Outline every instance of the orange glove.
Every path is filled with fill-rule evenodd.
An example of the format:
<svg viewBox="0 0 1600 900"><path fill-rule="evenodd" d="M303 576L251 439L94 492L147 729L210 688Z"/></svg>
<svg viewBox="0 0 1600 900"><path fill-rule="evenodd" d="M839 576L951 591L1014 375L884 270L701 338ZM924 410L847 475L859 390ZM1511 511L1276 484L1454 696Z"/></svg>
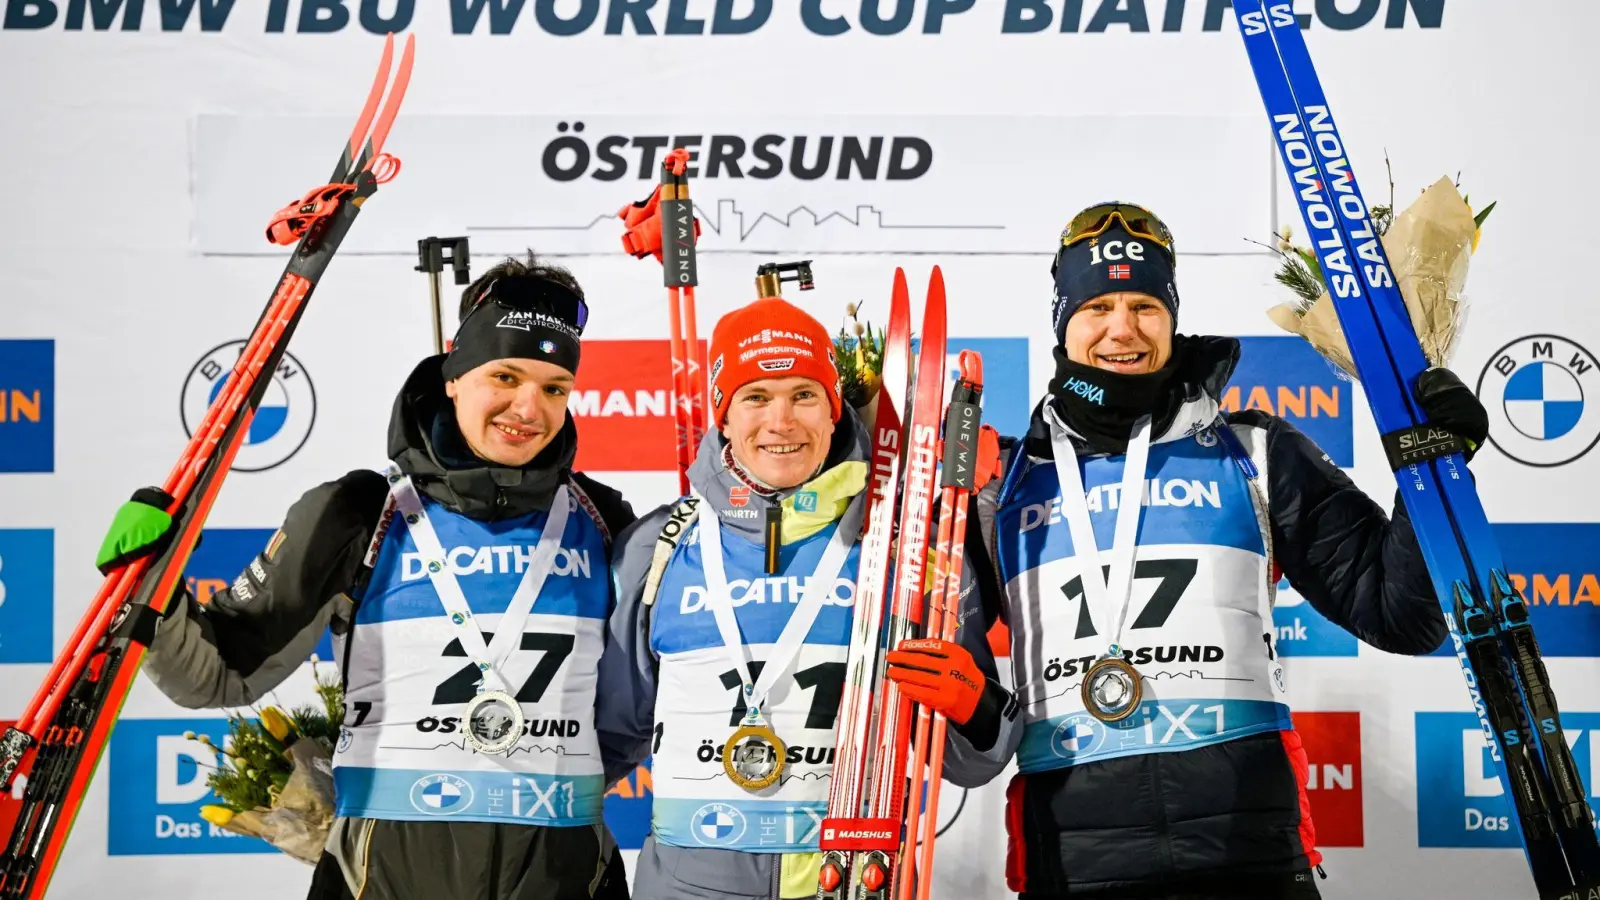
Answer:
<svg viewBox="0 0 1600 900"><path fill-rule="evenodd" d="M937 639L907 639L887 655L888 677L900 685L903 694L918 703L940 712L957 725L963 725L973 716L987 681L969 651L956 642Z"/></svg>

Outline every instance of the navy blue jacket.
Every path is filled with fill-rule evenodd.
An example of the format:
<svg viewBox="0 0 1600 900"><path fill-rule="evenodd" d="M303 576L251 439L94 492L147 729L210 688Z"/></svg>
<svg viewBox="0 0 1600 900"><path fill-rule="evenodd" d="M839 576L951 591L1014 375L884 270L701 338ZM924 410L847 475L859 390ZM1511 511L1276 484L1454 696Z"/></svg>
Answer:
<svg viewBox="0 0 1600 900"><path fill-rule="evenodd" d="M1013 889L1031 894L1085 896L1156 885L1200 884L1214 878L1237 886L1254 872L1271 881L1320 863L1304 788L1307 761L1297 733L1272 732L1181 752L1123 757L1015 778L1008 789L1007 824L1010 840L1006 873ZM1291 585L1323 616L1373 647L1396 654L1425 655L1440 646L1448 631L1406 510L1396 494L1392 519L1307 437L1283 419L1254 410L1222 414L1234 431L1258 429L1254 446L1264 447L1273 556ZM1239 342L1228 337L1179 337L1176 347L1179 363L1173 380L1178 402L1217 401L1238 360ZM986 617L1007 619L1005 593L993 565L998 480L978 496L966 557L986 589ZM1001 441L1007 466L1049 464L1054 456L1040 405L1025 436Z"/></svg>

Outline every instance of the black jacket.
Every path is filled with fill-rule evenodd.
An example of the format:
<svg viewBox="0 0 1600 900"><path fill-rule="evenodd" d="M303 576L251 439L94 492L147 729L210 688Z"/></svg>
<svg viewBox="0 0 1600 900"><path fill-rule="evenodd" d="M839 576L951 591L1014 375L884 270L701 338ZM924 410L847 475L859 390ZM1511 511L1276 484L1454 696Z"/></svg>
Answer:
<svg viewBox="0 0 1600 900"><path fill-rule="evenodd" d="M290 507L280 530L226 591L217 592L203 608L189 596L170 604L145 657L144 671L173 702L195 708L251 706L302 665L328 626L344 634L354 620L355 597L369 569L365 560L389 492L385 477L372 470L357 470L311 489ZM336 819L332 845L319 864L310 897L405 900L454 894L479 900L553 900L557 898L627 897L626 884L612 838L604 827L567 828L445 821L385 821ZM457 513L481 520L517 517L549 508L556 488L565 481L605 535L609 559L611 541L636 518L618 492L571 470L578 439L570 414L554 441L524 468L509 468L485 463L470 452L455 423L440 373L441 355L422 360L395 399L389 434L389 456L420 492ZM346 641L346 655L360 651L354 641ZM346 883L341 868L357 880Z"/></svg>
<svg viewBox="0 0 1600 900"><path fill-rule="evenodd" d="M1136 886L1191 883L1219 875L1236 885L1251 872L1270 877L1320 863L1304 790L1306 756L1294 732L1274 732L1179 752L1122 757L1014 778L1007 797L1008 877L1014 890L1089 896ZM1265 459L1272 556L1292 586L1322 615L1378 650L1409 655L1426 655L1441 645L1448 631L1420 548L1397 493L1392 519L1306 436L1282 419L1254 410L1222 415L1227 424ZM1178 357L1169 409L1154 422L1157 434L1217 415L1216 404L1237 362L1240 344L1232 338L1179 338L1174 350ZM977 498L981 539L969 542L968 563L982 570L998 596L1005 597L994 563L996 483ZM1029 433L1002 443L1007 466L1051 464L1053 454L1042 405L1035 409ZM1079 441L1082 453L1097 452Z"/></svg>
<svg viewBox="0 0 1600 900"><path fill-rule="evenodd" d="M203 608L191 599L167 605L170 618L159 625L143 669L171 700L192 709L252 705L303 663L329 625L342 632L353 619L353 597L366 569L365 558L387 496L387 480L375 470L357 470L311 489L291 506L278 533L227 590L217 592ZM634 520L634 513L618 492L570 469L577 449L577 433L570 415L554 441L524 468L489 465L471 454L456 427L440 373L441 355L423 360L413 371L394 401L388 440L389 456L425 496L465 516L485 520L515 517L548 508L556 487L565 480L579 490L609 541Z"/></svg>

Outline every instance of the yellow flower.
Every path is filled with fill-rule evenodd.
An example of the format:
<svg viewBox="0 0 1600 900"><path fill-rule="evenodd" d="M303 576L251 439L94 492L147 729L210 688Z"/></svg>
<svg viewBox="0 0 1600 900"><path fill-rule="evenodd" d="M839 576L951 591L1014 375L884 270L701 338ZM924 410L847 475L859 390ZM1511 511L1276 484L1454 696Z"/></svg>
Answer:
<svg viewBox="0 0 1600 900"><path fill-rule="evenodd" d="M203 819L212 824L220 827L227 826L231 821L235 814L233 810L225 806L217 805L207 805L201 807L200 814Z"/></svg>
<svg viewBox="0 0 1600 900"><path fill-rule="evenodd" d="M266 707L262 712L260 717L262 725L272 736L280 741L285 740L292 731L292 725L282 712L275 707Z"/></svg>

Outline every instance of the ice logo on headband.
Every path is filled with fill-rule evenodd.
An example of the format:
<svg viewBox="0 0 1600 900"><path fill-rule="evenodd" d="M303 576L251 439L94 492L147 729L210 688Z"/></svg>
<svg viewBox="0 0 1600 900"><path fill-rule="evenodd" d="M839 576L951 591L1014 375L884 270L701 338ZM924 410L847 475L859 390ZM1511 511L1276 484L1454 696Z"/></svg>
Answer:
<svg viewBox="0 0 1600 900"><path fill-rule="evenodd" d="M547 340L543 340L538 345L540 350L546 354L554 353L556 348L554 342Z"/></svg>

